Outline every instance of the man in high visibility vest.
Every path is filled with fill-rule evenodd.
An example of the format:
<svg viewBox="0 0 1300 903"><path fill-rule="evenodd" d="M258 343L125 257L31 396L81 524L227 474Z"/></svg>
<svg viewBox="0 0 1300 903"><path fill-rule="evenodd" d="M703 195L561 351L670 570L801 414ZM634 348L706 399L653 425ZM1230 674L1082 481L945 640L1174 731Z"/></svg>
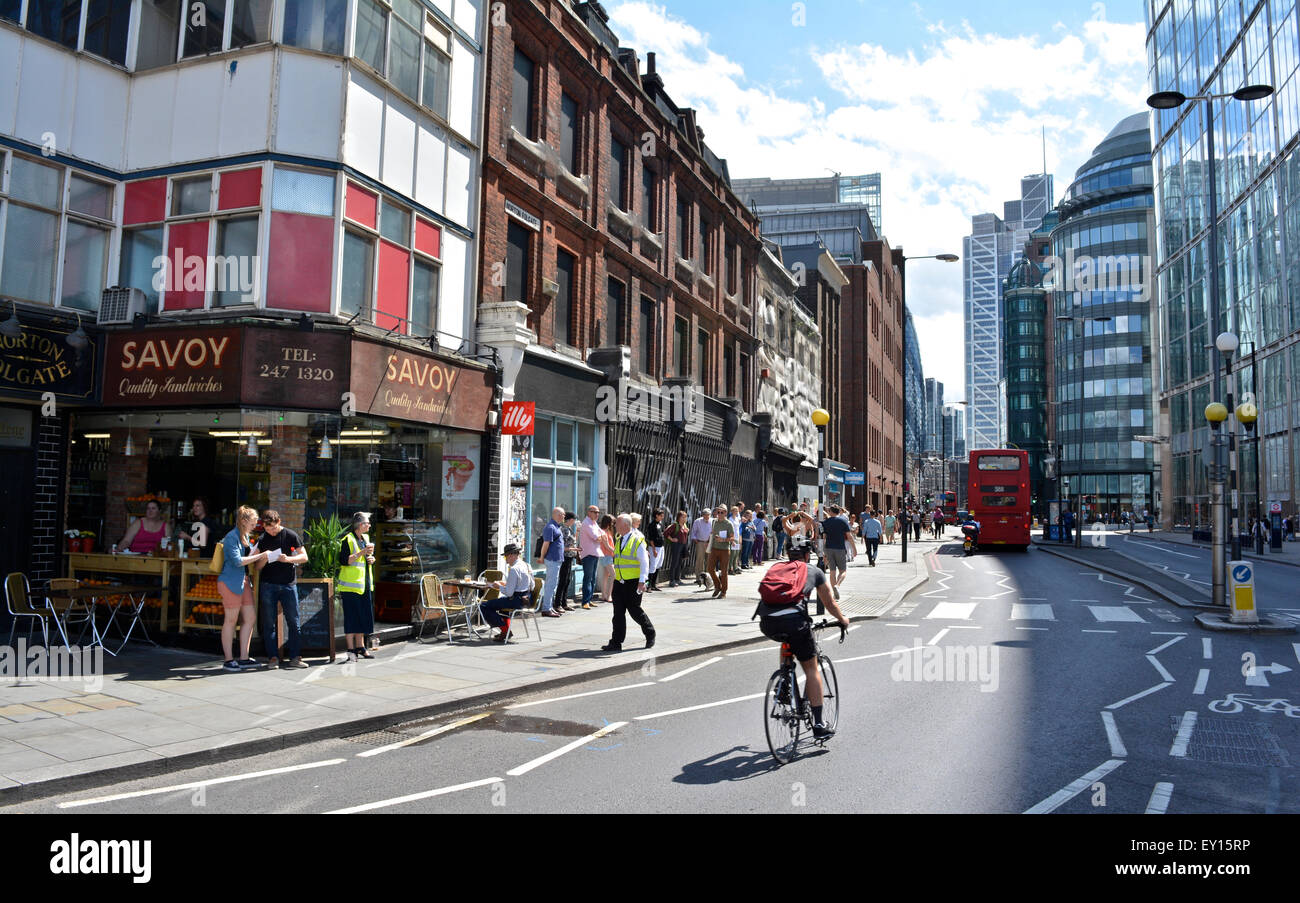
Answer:
<svg viewBox="0 0 1300 903"><path fill-rule="evenodd" d="M616 522L615 552L613 565L615 574L612 594L613 610L612 637L610 643L602 647L602 651L611 652L622 651L622 644L626 634L626 616L630 616L642 629L648 650L655 645L656 632L650 620L641 608L649 571L649 558L644 537L638 532L633 531L631 517L622 514Z"/></svg>

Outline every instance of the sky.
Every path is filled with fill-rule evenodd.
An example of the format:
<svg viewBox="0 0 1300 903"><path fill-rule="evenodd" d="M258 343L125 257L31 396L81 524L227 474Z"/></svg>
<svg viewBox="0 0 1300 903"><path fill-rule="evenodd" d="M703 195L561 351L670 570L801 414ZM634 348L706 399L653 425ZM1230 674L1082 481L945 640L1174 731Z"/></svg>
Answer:
<svg viewBox="0 0 1300 903"><path fill-rule="evenodd" d="M604 0L612 28L623 46L657 54L657 69L677 106L697 108L707 144L728 163L733 178L785 178L882 172L884 237L911 256L960 252L974 214L1003 211L1003 202L1019 198L1019 178L1042 172L1046 128L1046 166L1055 177L1055 202L1097 145L1123 118L1146 109L1145 25L1140 1L1107 4L1068 0L1046 5L1002 0L886 3L863 0L713 0ZM962 266L917 260L909 266L908 303L916 324L925 375L944 382L947 402L965 399Z"/></svg>

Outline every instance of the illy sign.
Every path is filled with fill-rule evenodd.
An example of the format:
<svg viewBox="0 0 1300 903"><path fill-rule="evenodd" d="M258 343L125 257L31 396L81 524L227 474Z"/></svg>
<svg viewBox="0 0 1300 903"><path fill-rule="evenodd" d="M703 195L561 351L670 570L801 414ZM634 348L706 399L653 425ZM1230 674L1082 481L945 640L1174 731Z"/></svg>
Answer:
<svg viewBox="0 0 1300 903"><path fill-rule="evenodd" d="M502 427L502 434L512 436L533 436L535 428L535 402L505 402L503 406Z"/></svg>

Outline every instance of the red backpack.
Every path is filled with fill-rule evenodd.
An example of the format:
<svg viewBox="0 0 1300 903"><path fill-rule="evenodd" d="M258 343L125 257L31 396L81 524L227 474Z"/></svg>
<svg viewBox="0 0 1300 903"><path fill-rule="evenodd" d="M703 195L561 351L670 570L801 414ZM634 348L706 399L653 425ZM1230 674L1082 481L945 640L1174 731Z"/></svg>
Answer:
<svg viewBox="0 0 1300 903"><path fill-rule="evenodd" d="M808 563L804 561L784 561L771 566L759 585L760 605L755 615L764 614L764 607L771 611L805 604L805 590L808 573Z"/></svg>

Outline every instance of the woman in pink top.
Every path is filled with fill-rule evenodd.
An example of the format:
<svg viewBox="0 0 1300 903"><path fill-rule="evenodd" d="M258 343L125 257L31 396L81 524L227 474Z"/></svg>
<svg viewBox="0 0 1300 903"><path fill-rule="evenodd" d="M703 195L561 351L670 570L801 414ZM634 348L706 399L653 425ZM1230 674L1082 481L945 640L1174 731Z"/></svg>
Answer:
<svg viewBox="0 0 1300 903"><path fill-rule="evenodd" d="M146 505L144 517L133 522L117 547L139 554L148 554L156 548L164 537L170 534L170 524L162 517L161 509L156 501L150 500Z"/></svg>

